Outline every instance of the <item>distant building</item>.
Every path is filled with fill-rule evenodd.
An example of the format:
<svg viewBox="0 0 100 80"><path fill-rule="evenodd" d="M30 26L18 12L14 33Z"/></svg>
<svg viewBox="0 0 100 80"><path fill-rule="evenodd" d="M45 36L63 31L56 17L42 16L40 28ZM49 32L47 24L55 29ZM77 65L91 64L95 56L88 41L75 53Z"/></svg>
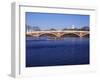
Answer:
<svg viewBox="0 0 100 80"><path fill-rule="evenodd" d="M71 29L75 29L75 25L72 25Z"/></svg>

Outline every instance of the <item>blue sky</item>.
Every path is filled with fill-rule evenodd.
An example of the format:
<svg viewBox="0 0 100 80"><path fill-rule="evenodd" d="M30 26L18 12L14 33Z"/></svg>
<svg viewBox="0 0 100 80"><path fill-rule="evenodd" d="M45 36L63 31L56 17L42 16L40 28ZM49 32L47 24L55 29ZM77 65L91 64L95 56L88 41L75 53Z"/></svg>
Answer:
<svg viewBox="0 0 100 80"><path fill-rule="evenodd" d="M42 29L43 30L52 28L59 29L67 28L71 28L73 24L76 28L79 28L85 26L89 26L89 15L83 15L69 14L60 14L56 13L58 14L52 13L38 13L30 12L26 12L26 24L32 26L39 26L41 30Z"/></svg>

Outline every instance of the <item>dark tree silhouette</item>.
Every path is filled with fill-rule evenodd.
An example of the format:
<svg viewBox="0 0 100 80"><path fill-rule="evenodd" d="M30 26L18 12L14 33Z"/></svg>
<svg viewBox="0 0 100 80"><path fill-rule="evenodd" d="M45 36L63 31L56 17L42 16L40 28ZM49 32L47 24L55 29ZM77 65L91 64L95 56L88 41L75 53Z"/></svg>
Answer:
<svg viewBox="0 0 100 80"><path fill-rule="evenodd" d="M41 31L41 29L37 26L33 26L32 29L34 31Z"/></svg>
<svg viewBox="0 0 100 80"><path fill-rule="evenodd" d="M61 30L64 31L68 30L69 29L65 28L63 29Z"/></svg>
<svg viewBox="0 0 100 80"><path fill-rule="evenodd" d="M34 26L26 25L26 31L30 32L35 31L41 31L41 30L38 26Z"/></svg>
<svg viewBox="0 0 100 80"><path fill-rule="evenodd" d="M80 29L80 30L89 31L89 27L87 26L85 26Z"/></svg>
<svg viewBox="0 0 100 80"><path fill-rule="evenodd" d="M31 26L26 24L26 31L29 31L27 32L32 31L32 27Z"/></svg>
<svg viewBox="0 0 100 80"><path fill-rule="evenodd" d="M56 31L56 29L54 28L52 28L48 30L52 31Z"/></svg>

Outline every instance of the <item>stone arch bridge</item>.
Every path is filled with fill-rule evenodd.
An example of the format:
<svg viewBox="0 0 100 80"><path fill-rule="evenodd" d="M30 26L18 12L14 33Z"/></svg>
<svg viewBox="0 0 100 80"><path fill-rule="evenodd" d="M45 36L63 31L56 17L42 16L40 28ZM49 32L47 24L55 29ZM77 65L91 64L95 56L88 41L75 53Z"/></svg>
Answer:
<svg viewBox="0 0 100 80"><path fill-rule="evenodd" d="M72 30L68 30L66 31L39 31L27 32L26 34L27 36L36 37L40 37L44 35L47 35L48 37L48 35L52 37L56 37L60 38L66 36L67 35L68 36L72 35L70 36L81 37L89 36L89 31L76 31Z"/></svg>

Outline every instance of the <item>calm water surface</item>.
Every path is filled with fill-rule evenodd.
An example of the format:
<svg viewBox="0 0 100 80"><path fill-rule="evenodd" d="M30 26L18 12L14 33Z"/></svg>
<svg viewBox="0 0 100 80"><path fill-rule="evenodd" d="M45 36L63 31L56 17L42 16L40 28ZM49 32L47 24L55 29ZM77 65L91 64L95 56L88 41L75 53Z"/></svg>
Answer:
<svg viewBox="0 0 100 80"><path fill-rule="evenodd" d="M65 65L76 65L85 64L89 64L89 38L85 38L73 37L68 37L70 38L66 38L63 40L48 40L44 39L46 40L40 39L42 40L38 39L40 40L28 39L26 41L26 67L30 67L43 66L50 66Z"/></svg>

